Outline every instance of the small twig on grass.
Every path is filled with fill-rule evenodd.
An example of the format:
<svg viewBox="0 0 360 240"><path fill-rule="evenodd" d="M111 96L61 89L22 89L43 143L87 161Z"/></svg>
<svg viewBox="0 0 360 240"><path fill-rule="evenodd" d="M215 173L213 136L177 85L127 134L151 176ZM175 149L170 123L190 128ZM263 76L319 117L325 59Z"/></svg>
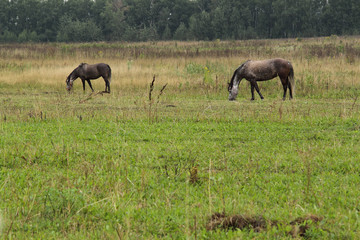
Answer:
<svg viewBox="0 0 360 240"><path fill-rule="evenodd" d="M10 176L10 175L9 173L6 179L5 179L0 189L0 191L2 191L6 185L9 180Z"/></svg>
<svg viewBox="0 0 360 240"><path fill-rule="evenodd" d="M83 103L88 100L99 94L103 95L105 93L110 93L106 91L100 91L98 92L94 94L94 93L93 91L90 95L89 94L87 98L79 101L79 103Z"/></svg>
<svg viewBox="0 0 360 240"><path fill-rule="evenodd" d="M112 197L106 197L108 198L104 198L100 200L86 205L79 209L74 215L75 215L79 214L82 210L88 207L96 204L107 200L111 198Z"/></svg>
<svg viewBox="0 0 360 240"><path fill-rule="evenodd" d="M194 226L195 236L195 240L197 240L197 223L196 214L194 217Z"/></svg>
<svg viewBox="0 0 360 240"><path fill-rule="evenodd" d="M282 101L279 108L279 115L280 121L282 118L283 112L282 105Z"/></svg>
<svg viewBox="0 0 360 240"><path fill-rule="evenodd" d="M122 232L119 232L122 230L122 226L119 224L118 223L118 227L115 227L118 237L119 240L123 239L123 236Z"/></svg>
<svg viewBox="0 0 360 240"><path fill-rule="evenodd" d="M12 228L14 221L18 215L19 211L19 208L18 208L16 213L13 219L12 220L8 230L6 234L7 238Z"/></svg>
<svg viewBox="0 0 360 240"><path fill-rule="evenodd" d="M352 112L355 106L357 99L358 99L358 95L356 95L354 99L353 103L350 109L350 112Z"/></svg>
<svg viewBox="0 0 360 240"><path fill-rule="evenodd" d="M37 193L36 195L35 193L35 197L34 195L33 200L29 210L26 217L25 222L26 222L31 218L29 217L34 205L36 198Z"/></svg>

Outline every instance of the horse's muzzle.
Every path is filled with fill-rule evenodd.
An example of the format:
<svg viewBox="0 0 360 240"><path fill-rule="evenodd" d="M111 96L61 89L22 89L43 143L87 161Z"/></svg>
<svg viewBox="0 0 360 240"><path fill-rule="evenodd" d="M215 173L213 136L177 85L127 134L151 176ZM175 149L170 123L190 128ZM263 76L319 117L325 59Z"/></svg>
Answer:
<svg viewBox="0 0 360 240"><path fill-rule="evenodd" d="M236 98L237 97L232 95L234 94L229 94L228 100L230 101L234 101Z"/></svg>

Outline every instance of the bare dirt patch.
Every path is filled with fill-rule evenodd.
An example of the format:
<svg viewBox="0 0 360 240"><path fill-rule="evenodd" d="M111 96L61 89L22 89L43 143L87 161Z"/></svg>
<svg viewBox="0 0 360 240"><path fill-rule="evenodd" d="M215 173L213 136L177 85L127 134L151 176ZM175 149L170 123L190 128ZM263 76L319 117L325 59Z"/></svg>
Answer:
<svg viewBox="0 0 360 240"><path fill-rule="evenodd" d="M274 220L266 220L263 216L259 215L250 216L242 215L234 215L228 216L224 213L214 213L209 219L206 228L209 231L217 229L230 230L242 229L240 230L248 229L248 230L252 229L256 232L266 231L269 226L277 226L284 223ZM284 225L290 225L292 230L288 233L295 238L299 236L304 238L306 235L306 231L310 229L313 226L317 227L318 222L319 222L324 218L314 215L307 215L309 216L301 217L297 218L289 223L285 223Z"/></svg>

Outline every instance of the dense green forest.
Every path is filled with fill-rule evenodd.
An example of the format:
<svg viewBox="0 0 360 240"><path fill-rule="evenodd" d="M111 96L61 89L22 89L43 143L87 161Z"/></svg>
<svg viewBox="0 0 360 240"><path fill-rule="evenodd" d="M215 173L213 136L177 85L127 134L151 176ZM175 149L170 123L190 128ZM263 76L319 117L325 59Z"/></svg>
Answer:
<svg viewBox="0 0 360 240"><path fill-rule="evenodd" d="M0 0L0 42L51 42L128 41L171 40L200 40L274 38L309 37L335 35L354 35L359 34L360 27L360 0L355 0Z"/></svg>

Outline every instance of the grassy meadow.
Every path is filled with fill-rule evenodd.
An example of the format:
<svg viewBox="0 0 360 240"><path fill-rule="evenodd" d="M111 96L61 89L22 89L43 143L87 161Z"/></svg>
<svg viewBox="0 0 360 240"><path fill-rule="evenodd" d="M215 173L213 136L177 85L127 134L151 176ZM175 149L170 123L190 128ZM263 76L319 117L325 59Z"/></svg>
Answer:
<svg viewBox="0 0 360 240"><path fill-rule="evenodd" d="M255 239L359 239L360 231L360 37L332 37L305 39L195 42L45 44L0 44L0 236L4 239ZM265 100L255 94L255 101L251 101L250 86L245 80L240 83L238 99L232 102L228 101L227 84L236 68L244 61L271 58L280 57L290 60L295 68L295 99L282 101L282 86L279 79L258 83ZM75 81L73 91L69 94L65 88L65 78L82 62L92 63L107 62L112 68L111 94L91 95L88 84L84 94L80 79ZM96 92L104 90L106 85L102 79L91 81ZM150 91L150 84L154 78L154 89Z"/></svg>

